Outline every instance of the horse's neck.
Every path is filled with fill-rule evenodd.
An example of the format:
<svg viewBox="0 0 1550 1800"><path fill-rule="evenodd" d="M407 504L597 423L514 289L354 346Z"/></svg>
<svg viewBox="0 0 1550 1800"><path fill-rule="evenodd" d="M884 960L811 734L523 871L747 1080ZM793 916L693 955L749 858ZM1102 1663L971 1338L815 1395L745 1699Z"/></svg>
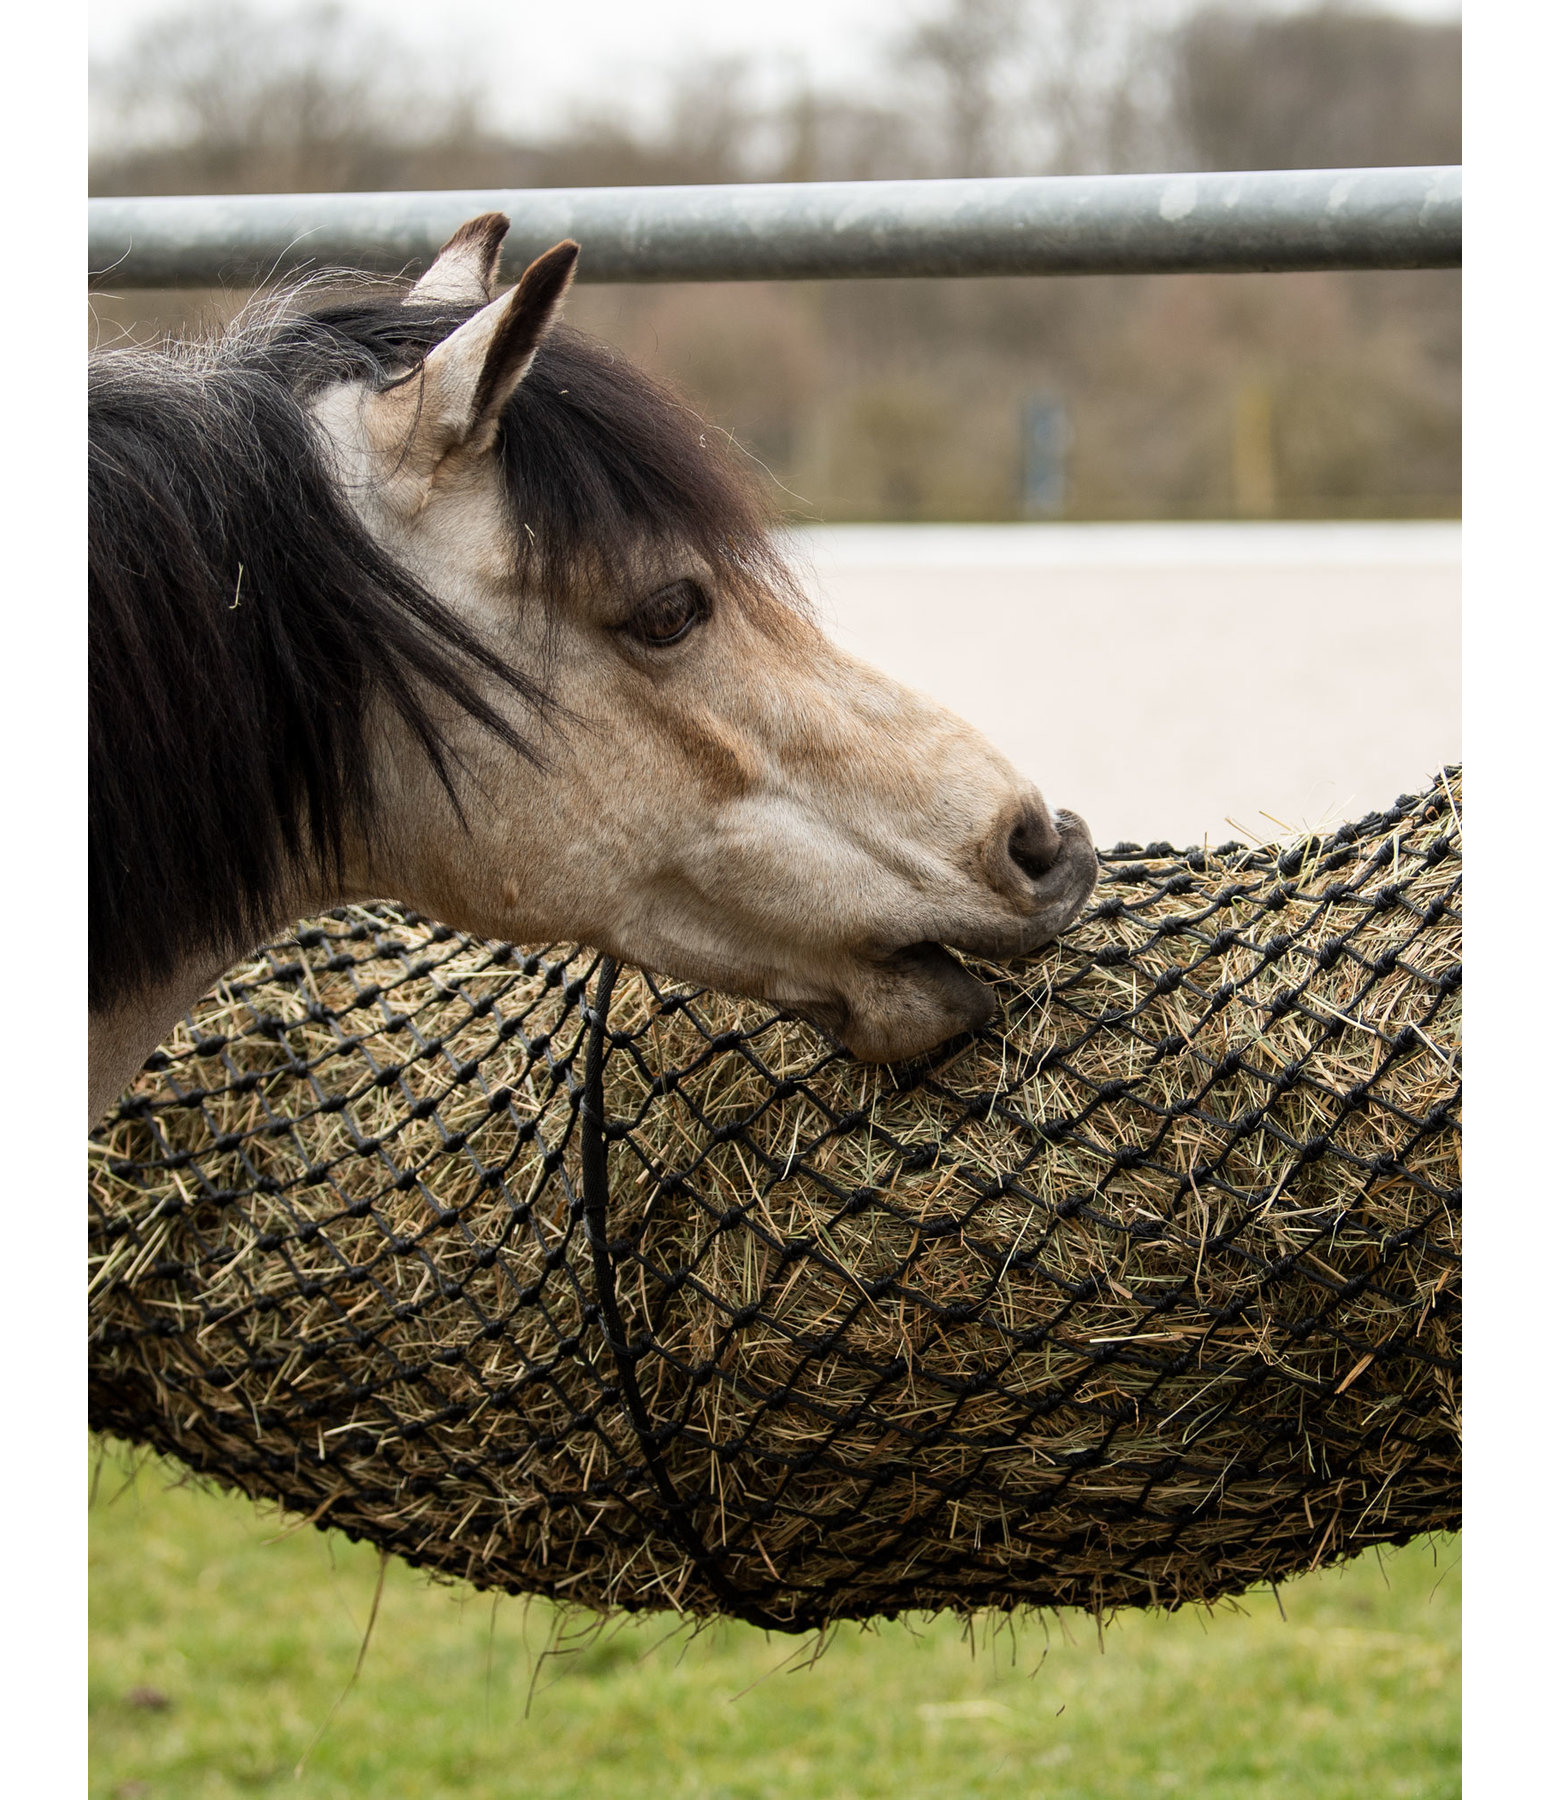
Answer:
<svg viewBox="0 0 1550 1800"><path fill-rule="evenodd" d="M214 985L227 963L222 957L187 963L167 982L142 992L120 1008L89 1015L89 1129L99 1122L111 1104L139 1072L148 1057L169 1034L178 1021Z"/></svg>

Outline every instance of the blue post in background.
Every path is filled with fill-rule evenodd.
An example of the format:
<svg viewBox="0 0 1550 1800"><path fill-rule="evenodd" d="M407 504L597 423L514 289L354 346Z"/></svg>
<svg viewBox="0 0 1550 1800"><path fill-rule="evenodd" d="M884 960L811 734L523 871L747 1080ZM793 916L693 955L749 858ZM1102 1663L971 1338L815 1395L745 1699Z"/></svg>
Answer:
<svg viewBox="0 0 1550 1800"><path fill-rule="evenodd" d="M1045 393L1032 395L1024 403L1022 415L1022 448L1023 452L1022 509L1025 518L1058 518L1065 512L1067 487L1067 458L1071 435L1065 403L1058 395Z"/></svg>

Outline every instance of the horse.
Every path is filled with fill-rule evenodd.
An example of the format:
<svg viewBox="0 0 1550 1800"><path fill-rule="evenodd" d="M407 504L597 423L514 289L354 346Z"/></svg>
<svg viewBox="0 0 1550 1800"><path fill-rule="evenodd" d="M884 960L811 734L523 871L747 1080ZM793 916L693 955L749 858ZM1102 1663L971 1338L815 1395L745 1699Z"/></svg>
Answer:
<svg viewBox="0 0 1550 1800"><path fill-rule="evenodd" d="M1046 944L1079 912L1097 877L1091 838L966 722L834 646L816 623L780 546L773 509L730 447L669 390L557 317L579 252L569 239L536 258L506 294L494 293L506 217L487 213L462 225L418 282L294 290L250 307L213 339L97 353L90 368L89 1114L97 1119L175 1023L233 960L298 917L383 894L461 930L516 943L575 941L674 978L766 1000L808 1019L860 1060L911 1060L990 1020L992 995L952 952L999 960Z"/></svg>

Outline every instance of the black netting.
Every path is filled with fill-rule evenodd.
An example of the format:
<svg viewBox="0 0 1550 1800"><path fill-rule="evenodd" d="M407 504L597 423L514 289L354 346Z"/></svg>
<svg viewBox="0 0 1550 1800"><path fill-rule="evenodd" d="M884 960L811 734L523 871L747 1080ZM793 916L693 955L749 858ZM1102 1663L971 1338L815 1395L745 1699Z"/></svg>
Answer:
<svg viewBox="0 0 1550 1800"><path fill-rule="evenodd" d="M1461 781L1451 770L1422 798L1286 849L1117 847L1082 925L996 979L1001 1023L910 1068L867 1068L761 1005L667 986L574 949L524 953L380 905L331 913L238 966L173 1036L95 1138L91 1183L92 1421L227 1483L471 1582L592 1604L727 1612L785 1628L922 1607L1181 1604L1459 1521Z"/></svg>

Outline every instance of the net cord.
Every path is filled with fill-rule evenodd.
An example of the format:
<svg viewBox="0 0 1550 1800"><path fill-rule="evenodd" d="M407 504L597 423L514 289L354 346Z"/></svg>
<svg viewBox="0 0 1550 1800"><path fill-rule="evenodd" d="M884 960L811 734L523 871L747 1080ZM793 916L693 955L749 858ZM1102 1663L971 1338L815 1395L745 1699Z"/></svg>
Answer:
<svg viewBox="0 0 1550 1800"><path fill-rule="evenodd" d="M611 957L600 958L593 1002L584 1008L587 1042L580 1120L583 1217L594 1271L597 1307L604 1340L614 1358L621 1396L664 1511L666 1527L728 1612L761 1629L784 1633L807 1630L809 1620L784 1621L772 1616L733 1584L699 1532L660 1453L659 1434L641 1394L634 1369L641 1353L632 1347L618 1306L616 1272L608 1236L609 1142L604 1083L608 1043L608 1015L619 964Z"/></svg>

